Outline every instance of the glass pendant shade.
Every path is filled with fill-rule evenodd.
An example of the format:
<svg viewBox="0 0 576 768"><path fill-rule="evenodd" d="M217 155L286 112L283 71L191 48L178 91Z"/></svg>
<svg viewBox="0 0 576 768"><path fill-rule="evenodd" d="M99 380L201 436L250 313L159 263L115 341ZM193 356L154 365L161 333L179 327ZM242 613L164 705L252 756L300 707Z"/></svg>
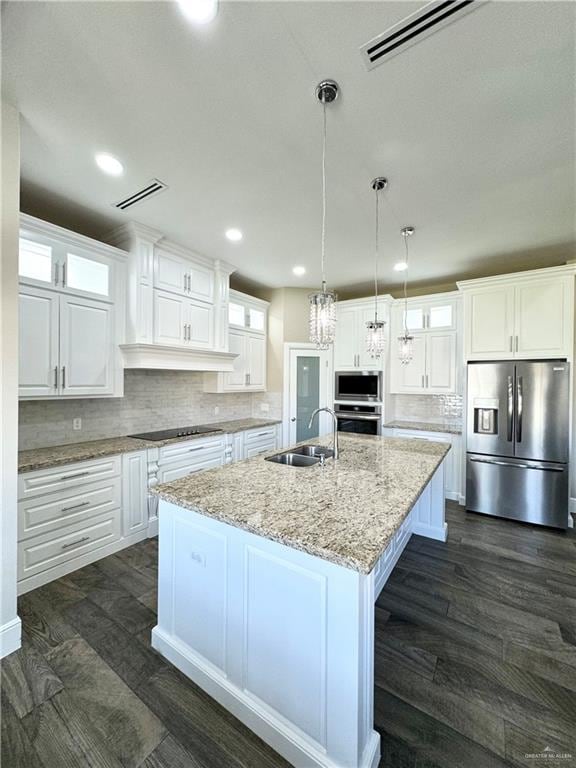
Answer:
<svg viewBox="0 0 576 768"><path fill-rule="evenodd" d="M376 319L373 321L369 321L365 324L367 329L366 336L366 347L367 353L374 359L379 359L385 350L385 322Z"/></svg>
<svg viewBox="0 0 576 768"><path fill-rule="evenodd" d="M409 364L413 357L413 345L414 337L405 332L398 338L399 344L399 352L398 356L401 364L405 365Z"/></svg>
<svg viewBox="0 0 576 768"><path fill-rule="evenodd" d="M320 291L309 294L310 313L309 322L309 330L310 340L319 349L327 349L334 343L336 324L336 294L332 291L326 290L326 285L324 282Z"/></svg>

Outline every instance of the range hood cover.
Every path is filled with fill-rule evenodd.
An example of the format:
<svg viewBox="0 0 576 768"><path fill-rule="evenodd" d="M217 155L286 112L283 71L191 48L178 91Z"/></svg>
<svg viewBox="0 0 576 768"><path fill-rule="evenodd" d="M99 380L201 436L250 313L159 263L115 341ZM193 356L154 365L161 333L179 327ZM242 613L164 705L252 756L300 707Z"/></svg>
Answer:
<svg viewBox="0 0 576 768"><path fill-rule="evenodd" d="M192 349L166 345L138 343L120 345L124 361L124 368L135 369L155 369L205 372L233 372L233 364L238 355L233 353L199 349Z"/></svg>

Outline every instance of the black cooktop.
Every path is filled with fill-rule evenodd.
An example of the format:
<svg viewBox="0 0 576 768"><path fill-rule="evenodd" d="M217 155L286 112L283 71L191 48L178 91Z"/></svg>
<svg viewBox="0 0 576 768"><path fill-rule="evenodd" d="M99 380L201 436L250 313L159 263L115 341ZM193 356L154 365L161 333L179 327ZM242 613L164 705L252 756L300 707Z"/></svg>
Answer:
<svg viewBox="0 0 576 768"><path fill-rule="evenodd" d="M173 438L200 435L210 433L215 433L222 432L222 429L214 427L190 426L191 427L177 428L150 432L130 435L128 437L152 441L159 441Z"/></svg>

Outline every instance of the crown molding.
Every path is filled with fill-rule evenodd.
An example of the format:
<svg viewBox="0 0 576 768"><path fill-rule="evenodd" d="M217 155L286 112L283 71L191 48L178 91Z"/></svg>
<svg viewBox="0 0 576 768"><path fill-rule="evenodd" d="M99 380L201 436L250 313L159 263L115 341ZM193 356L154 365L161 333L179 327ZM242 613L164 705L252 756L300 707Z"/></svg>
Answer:
<svg viewBox="0 0 576 768"><path fill-rule="evenodd" d="M113 258L126 261L128 254L125 250L119 248L107 242L96 240L24 213L20 213L20 229L23 233L27 232L49 238L55 239L72 247L82 248L103 253Z"/></svg>
<svg viewBox="0 0 576 768"><path fill-rule="evenodd" d="M464 291L494 285L504 284L512 282L516 283L528 281L537 278L572 276L576 275L576 263L559 266L543 268L533 270L523 271L461 281L457 282L458 291Z"/></svg>

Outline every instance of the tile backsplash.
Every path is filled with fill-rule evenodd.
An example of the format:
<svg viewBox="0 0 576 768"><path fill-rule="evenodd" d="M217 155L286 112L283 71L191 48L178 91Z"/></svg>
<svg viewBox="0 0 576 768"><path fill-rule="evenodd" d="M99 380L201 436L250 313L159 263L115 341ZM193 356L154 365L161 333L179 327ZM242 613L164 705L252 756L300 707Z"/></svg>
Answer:
<svg viewBox="0 0 576 768"><path fill-rule="evenodd" d="M463 398L459 395L407 395L400 394L391 396L390 419L439 423L448 423L454 426L461 426L463 415Z"/></svg>
<svg viewBox="0 0 576 768"><path fill-rule="evenodd" d="M125 435L137 432L239 418L258 417L281 418L281 393L243 393L209 394L202 391L202 373L177 371L125 370L125 394L123 398L71 400L22 401L19 407L19 450ZM72 430L72 421L79 416L82 420L82 430ZM262 404L268 405L268 411L262 411Z"/></svg>

